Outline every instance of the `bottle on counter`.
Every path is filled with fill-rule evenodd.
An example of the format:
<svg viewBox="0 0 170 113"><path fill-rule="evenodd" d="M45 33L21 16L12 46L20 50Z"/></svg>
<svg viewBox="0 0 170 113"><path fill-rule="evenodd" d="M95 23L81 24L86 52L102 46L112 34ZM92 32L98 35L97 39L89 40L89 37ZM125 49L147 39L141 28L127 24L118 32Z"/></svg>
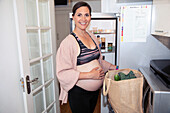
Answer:
<svg viewBox="0 0 170 113"><path fill-rule="evenodd" d="M101 42L100 35L97 35L97 37L99 44L100 50L101 48Z"/></svg>
<svg viewBox="0 0 170 113"><path fill-rule="evenodd" d="M101 51L105 52L105 37L101 37L101 43L102 41L101 47Z"/></svg>

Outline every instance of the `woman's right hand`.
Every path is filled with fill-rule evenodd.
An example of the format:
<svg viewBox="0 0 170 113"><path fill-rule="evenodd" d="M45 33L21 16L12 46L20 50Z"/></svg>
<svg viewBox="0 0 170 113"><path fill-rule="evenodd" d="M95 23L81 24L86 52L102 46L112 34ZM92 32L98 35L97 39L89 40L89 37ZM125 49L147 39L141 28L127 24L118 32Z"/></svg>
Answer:
<svg viewBox="0 0 170 113"><path fill-rule="evenodd" d="M96 67L94 68L90 71L90 75L91 77L89 78L96 79L103 79L104 77L104 73L103 69L99 68L100 67Z"/></svg>

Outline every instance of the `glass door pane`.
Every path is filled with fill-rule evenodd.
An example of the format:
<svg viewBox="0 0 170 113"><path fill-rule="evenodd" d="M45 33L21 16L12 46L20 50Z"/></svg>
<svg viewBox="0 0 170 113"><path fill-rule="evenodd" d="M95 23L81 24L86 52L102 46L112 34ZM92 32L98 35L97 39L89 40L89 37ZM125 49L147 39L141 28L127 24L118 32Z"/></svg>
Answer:
<svg viewBox="0 0 170 113"><path fill-rule="evenodd" d="M32 59L40 56L40 51L39 44L40 42L39 41L38 30L27 30L28 45L29 51L29 59L31 60Z"/></svg>
<svg viewBox="0 0 170 113"><path fill-rule="evenodd" d="M47 108L53 101L54 103L54 94L53 96L54 93L53 82L52 82L46 86L45 89L46 98L46 102Z"/></svg>
<svg viewBox="0 0 170 113"><path fill-rule="evenodd" d="M41 30L41 34L42 48L42 56L45 55L49 54L50 52L51 54L51 37L50 39L51 35L50 37L50 31L48 30Z"/></svg>
<svg viewBox="0 0 170 113"><path fill-rule="evenodd" d="M47 113L55 113L55 111L54 104L48 111L47 109Z"/></svg>
<svg viewBox="0 0 170 113"><path fill-rule="evenodd" d="M24 5L25 5L24 9L25 7L26 19L26 26L38 26L37 15L37 11L36 0L24 0Z"/></svg>
<svg viewBox="0 0 170 113"><path fill-rule="evenodd" d="M43 26L47 26L45 27L49 26L49 5L48 0L39 0L39 5L38 3L39 7L39 11L40 21L40 26L42 27Z"/></svg>
<svg viewBox="0 0 170 113"><path fill-rule="evenodd" d="M52 62L51 57L46 57L48 58L43 59L43 64L44 68L43 66L44 72L44 78L45 82L46 82L52 78Z"/></svg>
<svg viewBox="0 0 170 113"><path fill-rule="evenodd" d="M30 66L30 72L31 80L36 79L34 78L38 78L38 82L32 83L32 90L33 90L40 86L41 84L42 86L42 79L41 66L40 61L36 61L38 62L31 63Z"/></svg>
<svg viewBox="0 0 170 113"><path fill-rule="evenodd" d="M37 113L42 113L43 110L44 112L44 107L45 109L44 104L43 93L42 89L33 94L34 110L34 112Z"/></svg>

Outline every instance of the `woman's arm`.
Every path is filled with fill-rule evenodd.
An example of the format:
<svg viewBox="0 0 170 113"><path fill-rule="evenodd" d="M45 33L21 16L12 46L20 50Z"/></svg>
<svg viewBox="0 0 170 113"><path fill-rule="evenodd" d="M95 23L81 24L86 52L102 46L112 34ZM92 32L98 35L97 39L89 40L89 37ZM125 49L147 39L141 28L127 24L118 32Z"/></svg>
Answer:
<svg viewBox="0 0 170 113"><path fill-rule="evenodd" d="M69 91L77 82L79 78L80 72L76 70L75 66L76 64L76 60L75 62L76 58L75 51L74 43L75 45L74 38L75 37L69 36L67 38L62 41L59 48L58 49L56 57L56 67L57 77L59 81L60 85L65 91Z"/></svg>

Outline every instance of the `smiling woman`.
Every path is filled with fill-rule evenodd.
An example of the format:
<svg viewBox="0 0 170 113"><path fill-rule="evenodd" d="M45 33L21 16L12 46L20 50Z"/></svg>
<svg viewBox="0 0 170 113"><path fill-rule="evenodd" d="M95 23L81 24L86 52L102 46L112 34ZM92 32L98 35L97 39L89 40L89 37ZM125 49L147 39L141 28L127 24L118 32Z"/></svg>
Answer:
<svg viewBox="0 0 170 113"><path fill-rule="evenodd" d="M84 2L77 2L74 6L72 10L73 14L72 13L72 17L75 22L75 27L73 31L62 41L59 48L57 52L57 76L61 87L60 100L62 100L62 103L67 103L67 98L68 98L72 113L93 113L94 109L96 105L99 93L100 87L102 86L104 75L104 73L110 69L116 69L116 66L113 65L108 62L104 61L101 54L98 41L96 37L90 32L86 30L91 20L91 8L88 3Z"/></svg>

